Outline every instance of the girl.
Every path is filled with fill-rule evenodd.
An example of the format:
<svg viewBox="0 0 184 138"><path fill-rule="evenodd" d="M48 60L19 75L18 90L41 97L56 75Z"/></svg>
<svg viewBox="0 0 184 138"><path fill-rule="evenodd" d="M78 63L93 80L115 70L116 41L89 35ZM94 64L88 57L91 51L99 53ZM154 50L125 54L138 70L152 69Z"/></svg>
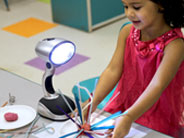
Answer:
<svg viewBox="0 0 184 138"><path fill-rule="evenodd" d="M93 112L97 106L103 99L113 88L118 82L118 85L114 95L120 91L120 94L105 110L111 113L114 113L120 110L123 112L128 110L127 114L118 118L115 124L115 128L113 132L112 138L122 138L127 135L133 121L150 128L175 137L179 137L179 131L184 124L184 47L183 35L180 28L184 26L184 0L122 0L125 8L125 14L133 24L126 25L120 32L116 50L109 64L102 74L97 85L93 105Z"/></svg>

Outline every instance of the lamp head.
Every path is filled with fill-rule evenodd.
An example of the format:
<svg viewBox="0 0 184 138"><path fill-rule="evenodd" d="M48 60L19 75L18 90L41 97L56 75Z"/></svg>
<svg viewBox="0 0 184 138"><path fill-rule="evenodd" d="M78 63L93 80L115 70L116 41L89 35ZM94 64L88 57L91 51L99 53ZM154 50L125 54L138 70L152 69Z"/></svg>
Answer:
<svg viewBox="0 0 184 138"><path fill-rule="evenodd" d="M76 49L74 43L73 43L70 41L60 38L48 38L43 40L38 43L35 50L38 56L43 59L43 60L52 64L55 66L59 66L66 63L67 62L72 58L75 53Z"/></svg>

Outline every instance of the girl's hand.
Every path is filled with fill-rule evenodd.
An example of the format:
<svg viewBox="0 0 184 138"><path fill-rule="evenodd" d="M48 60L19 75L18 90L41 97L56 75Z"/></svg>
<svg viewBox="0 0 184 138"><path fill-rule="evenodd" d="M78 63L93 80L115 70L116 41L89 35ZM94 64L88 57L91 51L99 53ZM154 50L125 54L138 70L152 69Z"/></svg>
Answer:
<svg viewBox="0 0 184 138"><path fill-rule="evenodd" d="M115 125L115 129L113 130L110 130L106 133L110 135L109 136L108 138L123 138L128 134L131 127L133 121L132 120L128 115L124 115L116 119L114 125ZM113 135L112 133L111 135L112 131L114 132Z"/></svg>
<svg viewBox="0 0 184 138"><path fill-rule="evenodd" d="M81 104L82 109L83 108L88 104L89 100L86 100L85 102ZM88 115L87 114L87 110L84 110L83 113L84 116ZM78 114L78 112L77 108L73 111L77 114ZM72 113L71 116L72 118L76 116Z"/></svg>
<svg viewBox="0 0 184 138"><path fill-rule="evenodd" d="M83 109L83 115L85 120L86 120L87 114L87 109L88 109L87 107L84 111ZM81 107L84 108L89 102L89 100L87 100L83 103L82 103ZM94 112L96 109L98 107L93 104L92 108L92 112ZM77 108L73 111L78 114L78 112ZM71 114L72 119L75 115L73 114Z"/></svg>

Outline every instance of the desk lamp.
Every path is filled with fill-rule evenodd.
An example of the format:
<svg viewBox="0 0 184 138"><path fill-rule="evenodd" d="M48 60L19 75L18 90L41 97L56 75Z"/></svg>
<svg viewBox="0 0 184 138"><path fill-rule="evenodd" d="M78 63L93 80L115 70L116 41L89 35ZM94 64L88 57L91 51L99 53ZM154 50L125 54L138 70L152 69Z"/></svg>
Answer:
<svg viewBox="0 0 184 138"><path fill-rule="evenodd" d="M70 105L73 109L75 109L75 105L73 101L68 97L64 95L64 99L62 95L58 94L54 89L52 83L52 78L54 74L55 70L55 68L68 62L73 56L75 52L75 45L71 42L67 40L59 38L48 38L39 42L36 46L35 50L38 56L46 62L46 67L45 72L42 79L42 86L44 94L44 97L39 100L37 109L39 114L44 117L52 120L61 121L68 119L56 106L60 106L66 113L71 113L71 109L66 105L68 104L64 101L67 100Z"/></svg>

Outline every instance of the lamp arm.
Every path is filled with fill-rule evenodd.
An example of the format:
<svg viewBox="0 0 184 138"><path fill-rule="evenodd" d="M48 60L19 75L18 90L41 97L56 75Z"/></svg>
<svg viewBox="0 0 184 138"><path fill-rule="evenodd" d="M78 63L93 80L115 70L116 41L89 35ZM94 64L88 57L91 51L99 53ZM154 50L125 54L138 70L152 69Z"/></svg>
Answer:
<svg viewBox="0 0 184 138"><path fill-rule="evenodd" d="M44 97L47 99L53 99L58 97L58 95L55 91L53 87L52 80L53 74L54 76L55 69L54 65L50 64L52 63L47 62L46 65L46 69L42 79L42 84L43 88L42 86L44 93Z"/></svg>

